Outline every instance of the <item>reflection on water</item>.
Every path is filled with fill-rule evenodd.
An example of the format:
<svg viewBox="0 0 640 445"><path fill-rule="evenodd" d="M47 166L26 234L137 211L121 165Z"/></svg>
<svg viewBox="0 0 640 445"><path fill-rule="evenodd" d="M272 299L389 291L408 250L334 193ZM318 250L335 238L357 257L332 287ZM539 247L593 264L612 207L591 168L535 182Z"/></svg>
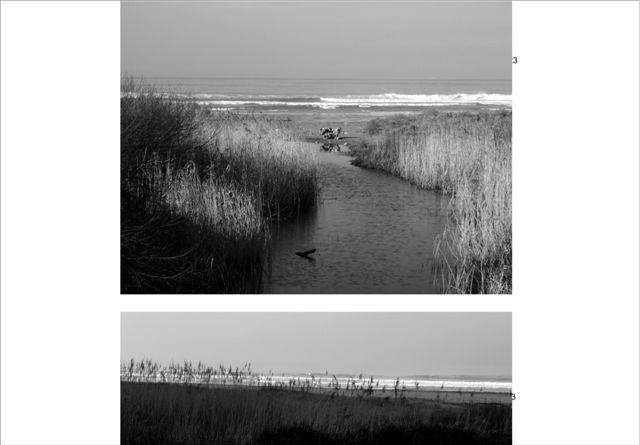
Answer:
<svg viewBox="0 0 640 445"><path fill-rule="evenodd" d="M350 158L344 154L321 152L319 156L320 164L319 179L321 190L318 208L296 220L276 223L272 227L270 276L265 278L265 292L273 293L440 293L434 275L434 243L437 236L443 232L446 215L447 198L435 193L419 189L405 181L384 173L363 169L350 165ZM318 249L309 259L298 256L294 252L313 248Z"/></svg>

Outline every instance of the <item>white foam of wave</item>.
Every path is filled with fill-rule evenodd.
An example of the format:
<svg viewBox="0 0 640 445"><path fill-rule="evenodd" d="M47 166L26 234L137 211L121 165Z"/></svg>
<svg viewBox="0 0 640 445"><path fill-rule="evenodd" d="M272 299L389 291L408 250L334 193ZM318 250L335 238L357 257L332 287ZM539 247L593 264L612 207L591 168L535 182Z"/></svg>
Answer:
<svg viewBox="0 0 640 445"><path fill-rule="evenodd" d="M472 104L495 105L511 105L511 95L503 94L492 94L484 93L466 94L462 93L456 94L407 94L385 93L386 94L366 95L351 95L335 97L321 97L321 102L328 104L343 106L422 106L445 105L461 105Z"/></svg>
<svg viewBox="0 0 640 445"><path fill-rule="evenodd" d="M417 94L409 95L403 94L387 93L376 95L352 95L333 97L321 97L319 101L297 101L258 99L245 99L241 100L225 99L210 99L199 103L215 106L229 106L233 107L254 106L277 106L300 107L313 107L323 109L335 109L339 107L357 107L361 108L380 107L428 107L452 105L472 105L476 104L498 106L511 106L511 95L479 93L475 94L452 94L448 95L440 94L423 95Z"/></svg>
<svg viewBox="0 0 640 445"><path fill-rule="evenodd" d="M512 383L507 381L452 380L446 379L423 379L401 378L397 379L385 378L366 378L322 376L298 375L259 375L245 376L239 379L235 379L231 376L218 375L206 376L195 373L188 378L190 383L229 384L247 386L264 386L270 384L287 386L290 382L294 382L299 387L308 385L315 388L332 389L337 385L343 389L348 387L365 388L371 383L373 391L392 390L397 383L399 389L406 389L420 391L438 390L443 391L485 392L500 393L510 393L512 389ZM142 375L135 373L131 376L127 376L125 372L121 377L125 380L156 382L182 383L186 380L181 376L172 376L168 374Z"/></svg>
<svg viewBox="0 0 640 445"><path fill-rule="evenodd" d="M292 102L280 101L258 100L212 100L210 101L199 101L196 103L203 105L207 105L219 107L225 106L230 107L239 107L251 105L258 106L298 106L315 107L323 109L335 109L340 105L334 104L327 104L319 102Z"/></svg>
<svg viewBox="0 0 640 445"><path fill-rule="evenodd" d="M465 93L451 94L404 94L390 93L367 95L347 95L343 96L314 98L306 97L260 95L251 97L235 98L230 96L201 93L193 95L161 93L155 95L164 98L195 99L198 104L218 108L231 108L251 106L300 107L311 107L330 110L342 107L357 107L361 108L382 107L428 107L464 105L472 105L476 104L503 107L510 107L513 101L510 94L480 93L470 94ZM123 97L137 97L138 93L124 93Z"/></svg>

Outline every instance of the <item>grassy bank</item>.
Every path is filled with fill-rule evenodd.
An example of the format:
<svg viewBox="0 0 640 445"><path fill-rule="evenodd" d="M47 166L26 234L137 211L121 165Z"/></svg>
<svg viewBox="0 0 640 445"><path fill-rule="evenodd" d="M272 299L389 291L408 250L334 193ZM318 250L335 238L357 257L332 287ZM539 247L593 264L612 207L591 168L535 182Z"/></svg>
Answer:
<svg viewBox="0 0 640 445"><path fill-rule="evenodd" d="M280 123L247 115L211 113L190 102L172 100L138 89L129 82L124 82L121 100L121 292L126 293L174 293L255 292L259 289L269 236L266 222L275 218L283 218L304 211L315 204L317 189L315 164L312 153L294 140L290 131Z"/></svg>
<svg viewBox="0 0 640 445"><path fill-rule="evenodd" d="M511 407L502 405L446 405L423 401L372 399L353 397L331 397L326 395L277 390L233 389L215 389L190 385L121 383L121 443L126 444L295 444L468 444L511 444Z"/></svg>
<svg viewBox="0 0 640 445"><path fill-rule="evenodd" d="M510 111L484 112L439 112L435 111L415 116L399 116L371 121L366 129L367 136L362 144L354 149L355 163L363 167L380 169L401 177L423 188L438 191L451 196L448 225L438 244L438 252L445 291L453 293L510 293L512 285L511 275L512 263L511 211L512 207L511 140L512 116Z"/></svg>

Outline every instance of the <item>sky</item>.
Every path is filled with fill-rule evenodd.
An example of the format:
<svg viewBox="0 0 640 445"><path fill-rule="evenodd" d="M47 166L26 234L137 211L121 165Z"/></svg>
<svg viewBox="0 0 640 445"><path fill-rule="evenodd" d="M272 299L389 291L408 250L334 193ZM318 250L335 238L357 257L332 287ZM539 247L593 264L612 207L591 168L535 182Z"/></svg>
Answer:
<svg viewBox="0 0 640 445"><path fill-rule="evenodd" d="M426 3L292 2L211 3L203 2L146 2L123 2L121 6L121 71L134 76L153 77L355 79L436 79L462 80L511 80L511 2L430 2Z"/></svg>
<svg viewBox="0 0 640 445"><path fill-rule="evenodd" d="M148 358L166 364L188 360L214 366L221 364L241 367L247 362L252 362L252 369L259 372L290 373L322 372L356 374L363 373L389 377L418 375L511 377L512 345L511 314L507 313L457 313L121 313L121 361Z"/></svg>

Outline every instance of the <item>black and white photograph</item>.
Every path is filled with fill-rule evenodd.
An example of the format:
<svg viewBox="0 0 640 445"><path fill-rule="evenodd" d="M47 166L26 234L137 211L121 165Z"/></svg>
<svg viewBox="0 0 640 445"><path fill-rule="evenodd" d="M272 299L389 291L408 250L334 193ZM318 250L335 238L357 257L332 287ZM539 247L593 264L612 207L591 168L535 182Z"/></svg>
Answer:
<svg viewBox="0 0 640 445"><path fill-rule="evenodd" d="M158 2L146 1L121 4L121 174L121 290L122 294L231 293L318 294L512 294L512 219L511 2Z"/></svg>
<svg viewBox="0 0 640 445"><path fill-rule="evenodd" d="M512 350L511 313L161 313L124 313L121 317L121 443L142 445L183 444L364 444L512 444Z"/></svg>

